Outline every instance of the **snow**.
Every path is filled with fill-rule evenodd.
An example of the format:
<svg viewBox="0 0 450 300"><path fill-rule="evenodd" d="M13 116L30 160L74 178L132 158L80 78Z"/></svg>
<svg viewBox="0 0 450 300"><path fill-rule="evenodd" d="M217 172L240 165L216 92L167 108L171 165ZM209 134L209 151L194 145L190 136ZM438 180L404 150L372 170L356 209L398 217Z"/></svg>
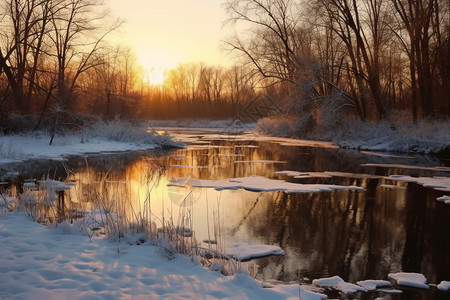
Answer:
<svg viewBox="0 0 450 300"><path fill-rule="evenodd" d="M375 290L380 287L387 287L391 286L391 283L389 281L381 280L366 280L362 281L358 281L357 284L363 287L368 290Z"/></svg>
<svg viewBox="0 0 450 300"><path fill-rule="evenodd" d="M234 163L253 163L270 164L285 164L288 162L284 161L266 160L242 160L240 161L234 161Z"/></svg>
<svg viewBox="0 0 450 300"><path fill-rule="evenodd" d="M341 277L337 276L332 276L334 277L330 277L318 279L313 280L313 284L318 286L325 287L331 287L341 291L346 294L350 294L358 292L367 292L367 289L361 286L351 283L345 282Z"/></svg>
<svg viewBox="0 0 450 300"><path fill-rule="evenodd" d="M410 273L401 272L397 273L392 273L388 274L388 277L393 279L396 280L398 285L413 287L418 288L428 289L429 287L426 283L426 279L424 275L419 273Z"/></svg>
<svg viewBox="0 0 450 300"><path fill-rule="evenodd" d="M442 291L448 291L450 288L450 281L441 281L440 284L437 285L437 288Z"/></svg>
<svg viewBox="0 0 450 300"><path fill-rule="evenodd" d="M448 195L443 195L445 196L438 197L437 200L442 201L447 204L450 204L450 196Z"/></svg>
<svg viewBox="0 0 450 300"><path fill-rule="evenodd" d="M419 184L425 186L423 187L432 188L441 191L450 192L450 177L414 177L402 175L392 175L388 177L385 177L385 179L397 181L412 182Z"/></svg>
<svg viewBox="0 0 450 300"><path fill-rule="evenodd" d="M84 299L88 298L117 299L121 298L146 299L299 299L299 285L282 285L271 288L262 288L261 283L256 281L244 272L229 276L224 276L218 272L208 271L200 265L192 262L188 257L178 255L172 260L161 257L156 248L147 242L138 246L122 242L113 244L104 238L94 236L91 240L85 235L85 231L74 225L63 223L52 229L34 222L24 215L18 213L0 216L0 278L0 299ZM326 299L327 296L301 289L302 299L309 300Z"/></svg>
<svg viewBox="0 0 450 300"><path fill-rule="evenodd" d="M370 178L374 179L378 178L382 178L382 176L373 175L367 174L356 173L342 172L335 171L315 172L302 172L287 170L282 170L284 171L280 171L274 172L278 175L284 175L295 178L309 178L313 177L318 178L344 177L357 178Z"/></svg>
<svg viewBox="0 0 450 300"><path fill-rule="evenodd" d="M242 261L247 260L254 258L263 257L273 255L284 255L284 251L280 247L273 245L250 245L241 241L240 243L234 243L231 247L226 249L226 255L230 257L235 258Z"/></svg>
<svg viewBox="0 0 450 300"><path fill-rule="evenodd" d="M322 192L334 190L365 190L361 187L353 186L325 185L327 184L308 184L292 183L281 180L276 180L254 175L252 176L237 178L233 178L226 180L205 180L189 178L175 178L171 179L169 185L172 186L177 186L181 187L188 186L196 188L213 188L217 190L229 190L244 189L258 192L281 191L289 193L305 193Z"/></svg>
<svg viewBox="0 0 450 300"><path fill-rule="evenodd" d="M99 138L95 138L82 142L79 137L69 136L65 136L61 138L55 138L54 143L49 146L49 137L41 135L37 136L23 135L25 136L0 136L0 164L23 161L29 159L47 159L62 160L69 156L91 153L104 153L106 148L108 153L149 150L160 147L156 144L152 144L136 142L128 142L109 140Z"/></svg>

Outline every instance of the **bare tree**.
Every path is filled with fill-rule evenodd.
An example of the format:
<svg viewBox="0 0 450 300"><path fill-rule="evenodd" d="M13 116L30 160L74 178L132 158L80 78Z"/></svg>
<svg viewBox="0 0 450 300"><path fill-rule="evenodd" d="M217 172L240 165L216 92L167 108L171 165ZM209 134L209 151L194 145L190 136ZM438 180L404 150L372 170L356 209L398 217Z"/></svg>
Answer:
<svg viewBox="0 0 450 300"><path fill-rule="evenodd" d="M52 16L53 29L50 36L53 43L55 53L57 70L57 97L61 108L73 110L75 106L73 95L79 77L82 73L91 68L103 62L94 60L97 56L95 54L99 49L105 37L120 26L120 22L115 22L108 28L104 28L103 22L107 15L97 13L102 2L98 0L64 0L54 10Z"/></svg>
<svg viewBox="0 0 450 300"><path fill-rule="evenodd" d="M274 1L266 0L229 0L224 4L230 16L228 23L232 23L238 26L244 26L248 35L244 37L235 36L235 39L227 42L231 49L236 50L242 54L258 71L264 78L268 78L295 83L298 73L302 66L302 62L297 58L297 50L299 46L299 42L297 29L300 20L295 12L296 8L293 1L289 0L278 0Z"/></svg>

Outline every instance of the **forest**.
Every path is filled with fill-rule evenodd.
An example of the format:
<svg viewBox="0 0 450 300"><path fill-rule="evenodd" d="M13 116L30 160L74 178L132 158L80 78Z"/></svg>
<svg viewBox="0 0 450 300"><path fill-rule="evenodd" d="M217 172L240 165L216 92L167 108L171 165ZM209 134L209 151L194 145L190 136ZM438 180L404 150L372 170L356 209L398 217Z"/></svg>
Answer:
<svg viewBox="0 0 450 300"><path fill-rule="evenodd" d="M234 63L229 66L207 65L201 62L185 63L166 71L163 85L149 82L132 49L111 42L122 22L109 15L104 3L96 0L0 0L0 133L7 133L21 127L14 122L15 116L32 116L32 129L63 124L79 124L84 116L99 116L106 120L116 117L132 119L166 119L189 118L231 119L245 116L245 109L262 96L277 108L266 112L274 117L295 119L301 131L316 127L335 126L346 120L374 121L397 118L400 114L412 123L422 120L442 120L450 117L450 5L448 0L230 0L223 2L228 18L223 25L234 28L235 34L223 41L223 46Z"/></svg>

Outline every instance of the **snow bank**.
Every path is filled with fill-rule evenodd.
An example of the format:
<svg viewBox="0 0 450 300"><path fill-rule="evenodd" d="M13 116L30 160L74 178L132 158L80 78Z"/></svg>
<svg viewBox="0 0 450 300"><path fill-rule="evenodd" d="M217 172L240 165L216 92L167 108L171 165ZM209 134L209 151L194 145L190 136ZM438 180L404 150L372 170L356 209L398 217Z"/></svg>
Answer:
<svg viewBox="0 0 450 300"><path fill-rule="evenodd" d="M197 188L213 188L217 190L227 190L244 189L257 192L282 191L289 193L305 193L322 192L334 190L365 190L361 187L353 186L325 185L327 184L308 184L292 183L281 180L274 180L259 176L248 176L250 177L235 178L224 180L206 180L187 178L174 178L170 180L169 186L177 186L181 187L185 186L189 186Z"/></svg>
<svg viewBox="0 0 450 300"><path fill-rule="evenodd" d="M388 274L388 277L393 279L396 280L398 285L408 286L410 287L428 289L429 287L426 283L426 279L424 275L419 273L410 273L401 272L397 273L392 273Z"/></svg>
<svg viewBox="0 0 450 300"><path fill-rule="evenodd" d="M279 247L274 245L250 245L246 243L241 242L239 243L234 243L231 247L226 249L226 255L232 258L236 258L236 259L244 261L245 260L249 260L253 258L263 257L273 255L285 255L284 251Z"/></svg>
<svg viewBox="0 0 450 300"><path fill-rule="evenodd" d="M138 246L125 243L110 243L104 238L95 237L91 240L73 225L65 223L59 225L53 230L34 222L24 215L14 214L0 218L0 298L5 299L120 299L124 298L141 299L293 299L299 299L299 286L280 286L266 289L248 275L240 274L226 277L217 272L208 271L200 265L192 263L188 257L178 255L172 260L167 260L158 254L155 247L147 243ZM318 294L306 291L302 299L307 300L326 299Z"/></svg>
<svg viewBox="0 0 450 300"><path fill-rule="evenodd" d="M91 126L83 129L77 132L73 132L63 135L56 135L51 146L49 145L50 139L50 134L46 132L32 132L27 134L8 136L1 136L0 141L0 164L5 163L18 162L29 159L46 159L63 160L68 156L95 153L110 153L132 151L149 150L162 147L179 147L182 145L172 141L169 135L160 136L155 132L141 126L133 125L119 120L115 120L107 123L99 121Z"/></svg>
<svg viewBox="0 0 450 300"><path fill-rule="evenodd" d="M275 136L294 137L302 136L301 138L325 141L329 141L343 148L377 151L382 151L408 153L436 153L450 147L450 121L436 122L424 121L418 124L409 123L405 122L399 123L385 121L376 122L370 122L354 121L332 127L326 128L317 127L313 130L305 133L304 128L299 127L298 118L266 118L259 120L254 131L261 132Z"/></svg>
<svg viewBox="0 0 450 300"><path fill-rule="evenodd" d="M325 287L331 287L341 291L346 294L350 294L358 292L367 292L367 289L361 286L354 284L346 282L340 277L338 276L332 276L334 277L330 277L318 279L313 280L313 284L318 286Z"/></svg>

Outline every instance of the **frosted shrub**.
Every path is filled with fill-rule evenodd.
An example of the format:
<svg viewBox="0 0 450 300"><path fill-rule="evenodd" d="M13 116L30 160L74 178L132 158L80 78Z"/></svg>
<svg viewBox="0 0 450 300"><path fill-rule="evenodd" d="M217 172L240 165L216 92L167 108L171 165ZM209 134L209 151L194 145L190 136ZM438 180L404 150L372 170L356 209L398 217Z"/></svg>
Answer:
<svg viewBox="0 0 450 300"><path fill-rule="evenodd" d="M276 136L289 137L294 136L295 132L294 128L295 128L295 118L286 118L266 117L258 120L257 124L254 130L258 132Z"/></svg>

